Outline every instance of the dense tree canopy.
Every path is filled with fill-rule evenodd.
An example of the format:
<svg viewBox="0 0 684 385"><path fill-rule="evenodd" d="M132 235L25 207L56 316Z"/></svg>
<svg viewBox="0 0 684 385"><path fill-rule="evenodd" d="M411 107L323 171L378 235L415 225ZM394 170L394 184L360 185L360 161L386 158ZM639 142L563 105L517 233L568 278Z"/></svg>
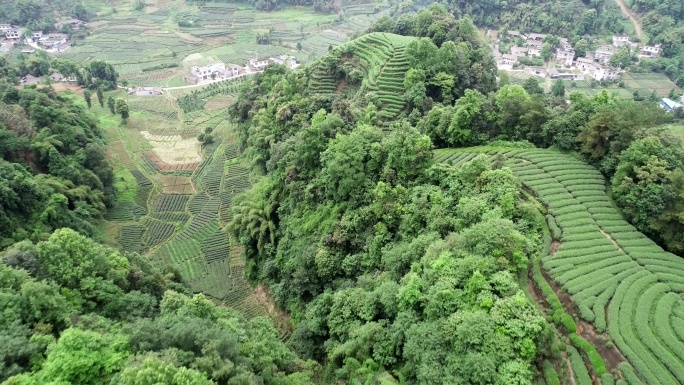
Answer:
<svg viewBox="0 0 684 385"><path fill-rule="evenodd" d="M27 238L35 240L44 239L45 235L60 227L69 227L85 234L93 234L92 221L102 216L106 205L111 204L115 198L112 169L105 156L103 138L95 120L80 107L48 88L36 89L26 88L18 90L4 83L0 88L2 95L0 106L0 180L3 196L0 213L0 236L4 245Z"/></svg>

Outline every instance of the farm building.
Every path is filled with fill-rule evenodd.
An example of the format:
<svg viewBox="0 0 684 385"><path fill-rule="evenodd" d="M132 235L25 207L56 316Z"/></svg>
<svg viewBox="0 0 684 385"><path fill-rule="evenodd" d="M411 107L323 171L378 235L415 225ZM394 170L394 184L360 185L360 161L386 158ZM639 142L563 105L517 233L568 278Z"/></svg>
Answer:
<svg viewBox="0 0 684 385"><path fill-rule="evenodd" d="M660 103L660 107L667 111L671 111L676 109L680 109L684 108L684 105L683 105L668 98L663 98Z"/></svg>
<svg viewBox="0 0 684 385"><path fill-rule="evenodd" d="M640 51L638 56L640 57L651 58L656 58L661 56L662 52L662 46L659 44L657 44L653 46L646 46L642 47Z"/></svg>
<svg viewBox="0 0 684 385"><path fill-rule="evenodd" d="M548 70L548 74L551 79L555 79L574 80L576 77L576 75L570 71L564 70L559 71L558 69L552 68Z"/></svg>
<svg viewBox="0 0 684 385"><path fill-rule="evenodd" d="M31 55L35 53L35 50L33 49L24 49L20 52L23 54Z"/></svg>
<svg viewBox="0 0 684 385"><path fill-rule="evenodd" d="M608 63L611 57L616 53L616 49L612 46L603 46L599 48L598 48L594 54L594 60L601 63Z"/></svg>
<svg viewBox="0 0 684 385"><path fill-rule="evenodd" d="M129 95L140 96L158 96L163 94L163 91L161 87L137 87L135 88L130 88L127 90Z"/></svg>

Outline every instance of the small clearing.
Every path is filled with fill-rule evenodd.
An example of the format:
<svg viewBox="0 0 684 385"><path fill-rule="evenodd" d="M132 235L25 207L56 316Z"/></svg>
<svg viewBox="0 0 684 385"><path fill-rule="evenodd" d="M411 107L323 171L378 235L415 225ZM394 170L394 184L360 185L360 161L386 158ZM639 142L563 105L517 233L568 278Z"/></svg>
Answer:
<svg viewBox="0 0 684 385"><path fill-rule="evenodd" d="M162 162L171 165L176 165L194 163L198 163L202 161L199 142L194 138L183 139L180 135L153 135L146 131L140 131L144 138L152 145L154 152Z"/></svg>

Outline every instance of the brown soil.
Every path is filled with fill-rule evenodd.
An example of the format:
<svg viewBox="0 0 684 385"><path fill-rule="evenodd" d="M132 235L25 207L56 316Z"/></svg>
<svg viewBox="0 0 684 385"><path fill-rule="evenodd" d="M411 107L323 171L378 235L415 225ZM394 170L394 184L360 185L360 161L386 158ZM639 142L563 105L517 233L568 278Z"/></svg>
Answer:
<svg viewBox="0 0 684 385"><path fill-rule="evenodd" d="M278 330L280 330L282 334L291 335L292 329L290 322L290 315L278 307L273 299L270 295L268 287L261 283L255 290L255 296L257 300L266 310L269 315L275 322Z"/></svg>
<svg viewBox="0 0 684 385"><path fill-rule="evenodd" d="M149 151L144 153L161 171L178 171L193 170L199 166L200 162L196 162L184 164L169 164L164 162L160 159L152 152Z"/></svg>
<svg viewBox="0 0 684 385"><path fill-rule="evenodd" d="M549 307L541 290L537 286L532 278L528 276L528 291L538 305L544 316L548 316L548 309Z"/></svg>
<svg viewBox="0 0 684 385"><path fill-rule="evenodd" d="M619 350L613 344L612 348L605 347L605 341L611 340L607 333L601 334L597 333L593 325L584 321L577 322L577 334L593 344L606 363L608 371L617 368L619 363L626 360ZM560 287L548 274L543 268L542 274L546 280L551 286L558 297L567 313L575 318L579 311L569 294L563 291ZM597 384L596 380L594 373L591 374ZM587 367L591 367L589 364Z"/></svg>
<svg viewBox="0 0 684 385"><path fill-rule="evenodd" d="M583 321L578 324L578 333L582 335L582 337L591 342L592 342L606 363L608 371L617 368L619 363L627 360L615 346L614 343L612 348L608 348L603 341L607 341L611 338L606 334L598 334L595 329L594 326L586 322Z"/></svg>
<svg viewBox="0 0 684 385"><path fill-rule="evenodd" d="M625 5L623 0L615 0L623 14L628 17L634 26L635 32L641 41L644 41L643 31L641 26L635 14Z"/></svg>
<svg viewBox="0 0 684 385"><path fill-rule="evenodd" d="M551 244L550 252L549 257L554 259L555 255L560 247L561 243L559 240L553 240Z"/></svg>

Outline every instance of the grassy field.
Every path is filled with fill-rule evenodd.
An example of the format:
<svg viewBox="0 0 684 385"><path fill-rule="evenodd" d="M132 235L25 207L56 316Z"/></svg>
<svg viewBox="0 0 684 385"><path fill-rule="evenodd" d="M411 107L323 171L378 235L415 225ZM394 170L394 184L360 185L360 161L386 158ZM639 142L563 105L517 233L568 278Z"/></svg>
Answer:
<svg viewBox="0 0 684 385"><path fill-rule="evenodd" d="M665 251L624 220L606 194L604 178L598 171L575 156L550 150L526 149L477 148L458 151L437 150L437 161L460 164L482 153L512 169L525 186L548 208L547 221L553 237L553 247L546 247L551 251L540 260L543 268L534 278L552 311L556 302L559 311L573 315L563 322L566 330L575 328L585 342L569 334L572 343L580 352L568 349L576 383L586 383L587 371L601 377L611 370L632 384L647 383L652 385L684 383L684 260Z"/></svg>
<svg viewBox="0 0 684 385"><path fill-rule="evenodd" d="M389 5L384 2L369 4L343 6L341 15L315 13L311 7L294 7L272 12L260 12L250 5L243 3L207 3L202 6L186 3L182 0L147 1L145 10L137 11L132 8L132 2L117 1L107 4L92 5L98 16L89 23L90 35L84 39L74 41L71 49L57 55L80 62L92 60L105 60L114 64L122 79L133 85L172 87L185 85L183 77L189 73L189 67L218 61L243 65L255 56L262 58L286 53L296 57L301 63L316 58L327 52L329 45L337 46L346 41L353 32L366 29L375 20L388 12ZM270 33L270 44L256 44L256 36L261 33ZM296 50L297 43L301 43L303 50Z"/></svg>

